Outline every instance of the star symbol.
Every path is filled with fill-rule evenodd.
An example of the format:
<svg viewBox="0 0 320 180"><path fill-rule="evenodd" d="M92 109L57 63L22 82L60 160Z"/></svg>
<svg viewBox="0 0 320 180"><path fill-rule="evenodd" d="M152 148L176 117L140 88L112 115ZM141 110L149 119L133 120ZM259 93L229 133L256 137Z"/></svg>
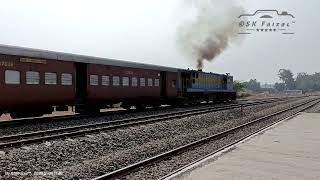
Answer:
<svg viewBox="0 0 320 180"><path fill-rule="evenodd" d="M265 29L266 33L268 30L269 29Z"/></svg>
<svg viewBox="0 0 320 180"><path fill-rule="evenodd" d="M262 32L264 29L261 29Z"/></svg>
<svg viewBox="0 0 320 180"><path fill-rule="evenodd" d="M272 31L271 27L269 30L270 31Z"/></svg>
<svg viewBox="0 0 320 180"><path fill-rule="evenodd" d="M259 31L259 29L257 29L255 30Z"/></svg>
<svg viewBox="0 0 320 180"><path fill-rule="evenodd" d="M273 29L273 31L276 31L276 29Z"/></svg>

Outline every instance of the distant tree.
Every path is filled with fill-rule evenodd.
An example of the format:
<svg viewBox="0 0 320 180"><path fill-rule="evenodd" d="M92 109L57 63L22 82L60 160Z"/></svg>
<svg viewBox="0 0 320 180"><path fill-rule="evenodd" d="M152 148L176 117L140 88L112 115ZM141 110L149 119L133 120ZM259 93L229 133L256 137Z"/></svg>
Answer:
<svg viewBox="0 0 320 180"><path fill-rule="evenodd" d="M306 73L302 72L304 73L298 73L296 80L296 88L304 91L311 91L313 88L313 84L311 76Z"/></svg>
<svg viewBox="0 0 320 180"><path fill-rule="evenodd" d="M236 80L234 82L234 90L235 88L236 92L240 92L244 90L246 87L246 82L243 82Z"/></svg>
<svg viewBox="0 0 320 180"><path fill-rule="evenodd" d="M310 91L320 91L320 73L315 73L310 75L304 72L302 73L298 73L296 80L296 85L297 89L300 89L307 92Z"/></svg>
<svg viewBox="0 0 320 180"><path fill-rule="evenodd" d="M287 69L280 69L278 74L281 81L283 81L284 85L285 83L286 89L295 89L295 82L293 72L292 74L291 70Z"/></svg>
<svg viewBox="0 0 320 180"><path fill-rule="evenodd" d="M311 75L311 80L309 80L309 84L312 84L312 88L310 88L314 91L320 91L320 73L318 72L316 73Z"/></svg>
<svg viewBox="0 0 320 180"><path fill-rule="evenodd" d="M290 70L286 69L280 69L279 71L279 75L280 81L281 79L283 83L276 83L275 85L275 89L279 90L277 91L282 91L285 89L299 89L305 91L303 92L320 91L320 72L315 73L310 75L305 72L298 73L295 79L293 74Z"/></svg>
<svg viewBox="0 0 320 180"><path fill-rule="evenodd" d="M250 79L250 81L246 83L246 87L247 89L252 91L255 92L259 92L261 91L261 87L260 82L259 82L255 79Z"/></svg>
<svg viewBox="0 0 320 180"><path fill-rule="evenodd" d="M275 83L274 88L278 91L283 91L287 88L286 87L285 83Z"/></svg>

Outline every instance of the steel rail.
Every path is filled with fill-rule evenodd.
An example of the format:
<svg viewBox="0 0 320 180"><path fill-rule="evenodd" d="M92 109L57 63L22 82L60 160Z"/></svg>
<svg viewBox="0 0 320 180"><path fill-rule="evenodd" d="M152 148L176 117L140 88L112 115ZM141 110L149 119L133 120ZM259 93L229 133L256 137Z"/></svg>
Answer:
<svg viewBox="0 0 320 180"><path fill-rule="evenodd" d="M265 104L279 101L262 101L260 102L254 102L242 104L237 104L225 105L218 107L200 108L182 111L153 115L131 118L124 119L111 121L106 122L83 125L61 128L39 131L27 133L4 136L0 137L0 148L13 147L17 146L45 141L56 139L61 139L61 138L78 136L100 132L110 130L145 124L180 118L207 113L233 109L251 106Z"/></svg>
<svg viewBox="0 0 320 180"><path fill-rule="evenodd" d="M112 179L118 177L122 175L126 175L132 171L151 163L160 161L181 153L186 151L191 148L193 148L210 141L217 138L222 137L224 137L231 133L236 131L237 130L244 128L266 119L274 117L278 115L289 111L303 106L307 104L312 103L312 104L306 107L291 114L289 115L291 116L307 109L319 103L318 99L314 100L313 100L299 104L294 106L263 117L261 117L249 122L242 125L237 126L219 133L204 138L185 145L179 147L163 153L146 159L125 167L98 177L97 177L92 180L97 180ZM286 118L288 117L287 115Z"/></svg>
<svg viewBox="0 0 320 180"><path fill-rule="evenodd" d="M63 121L67 121L75 119L82 119L89 118L102 117L110 115L114 115L126 113L127 114L135 113L140 111L133 109L129 110L122 110L112 111L102 112L95 114L83 114L65 115L59 116L39 117L24 118L9 120L0 120L0 128L11 127L13 127L21 125L21 126L29 124L40 123L59 122ZM306 96L301 96L303 97L295 97L275 98L268 98L264 99L250 100L251 101L255 101L257 102L262 101L279 100L283 99L284 100L298 98L302 98ZM161 107L161 109L166 109L171 107ZM157 109L147 109L150 110L159 110ZM207 103L208 104L203 104L204 106L209 104Z"/></svg>

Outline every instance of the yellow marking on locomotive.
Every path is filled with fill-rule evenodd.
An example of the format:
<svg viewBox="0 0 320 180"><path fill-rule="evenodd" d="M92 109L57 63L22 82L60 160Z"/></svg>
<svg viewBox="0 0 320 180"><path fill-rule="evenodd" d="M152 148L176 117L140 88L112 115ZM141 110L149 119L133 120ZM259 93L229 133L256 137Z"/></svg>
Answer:
<svg viewBox="0 0 320 180"><path fill-rule="evenodd" d="M7 67L13 67L13 62L4 61L0 61L0 66Z"/></svg>
<svg viewBox="0 0 320 180"><path fill-rule="evenodd" d="M20 58L20 62L28 63L43 64L47 64L47 60L40 59L26 58Z"/></svg>

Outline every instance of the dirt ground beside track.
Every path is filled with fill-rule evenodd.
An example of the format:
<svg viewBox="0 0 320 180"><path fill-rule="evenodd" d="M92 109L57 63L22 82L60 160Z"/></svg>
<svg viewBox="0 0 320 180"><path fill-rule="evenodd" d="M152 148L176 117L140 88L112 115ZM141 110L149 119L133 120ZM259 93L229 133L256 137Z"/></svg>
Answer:
<svg viewBox="0 0 320 180"><path fill-rule="evenodd" d="M61 116L68 115L72 115L76 113L72 112L71 108L70 107L69 111L62 111L54 112L51 114L47 114L41 117ZM4 115L0 116L0 121L3 120L12 120L12 119L9 114L2 114ZM121 109L123 108L113 108L111 109L102 109L101 112L112 111L116 111Z"/></svg>

